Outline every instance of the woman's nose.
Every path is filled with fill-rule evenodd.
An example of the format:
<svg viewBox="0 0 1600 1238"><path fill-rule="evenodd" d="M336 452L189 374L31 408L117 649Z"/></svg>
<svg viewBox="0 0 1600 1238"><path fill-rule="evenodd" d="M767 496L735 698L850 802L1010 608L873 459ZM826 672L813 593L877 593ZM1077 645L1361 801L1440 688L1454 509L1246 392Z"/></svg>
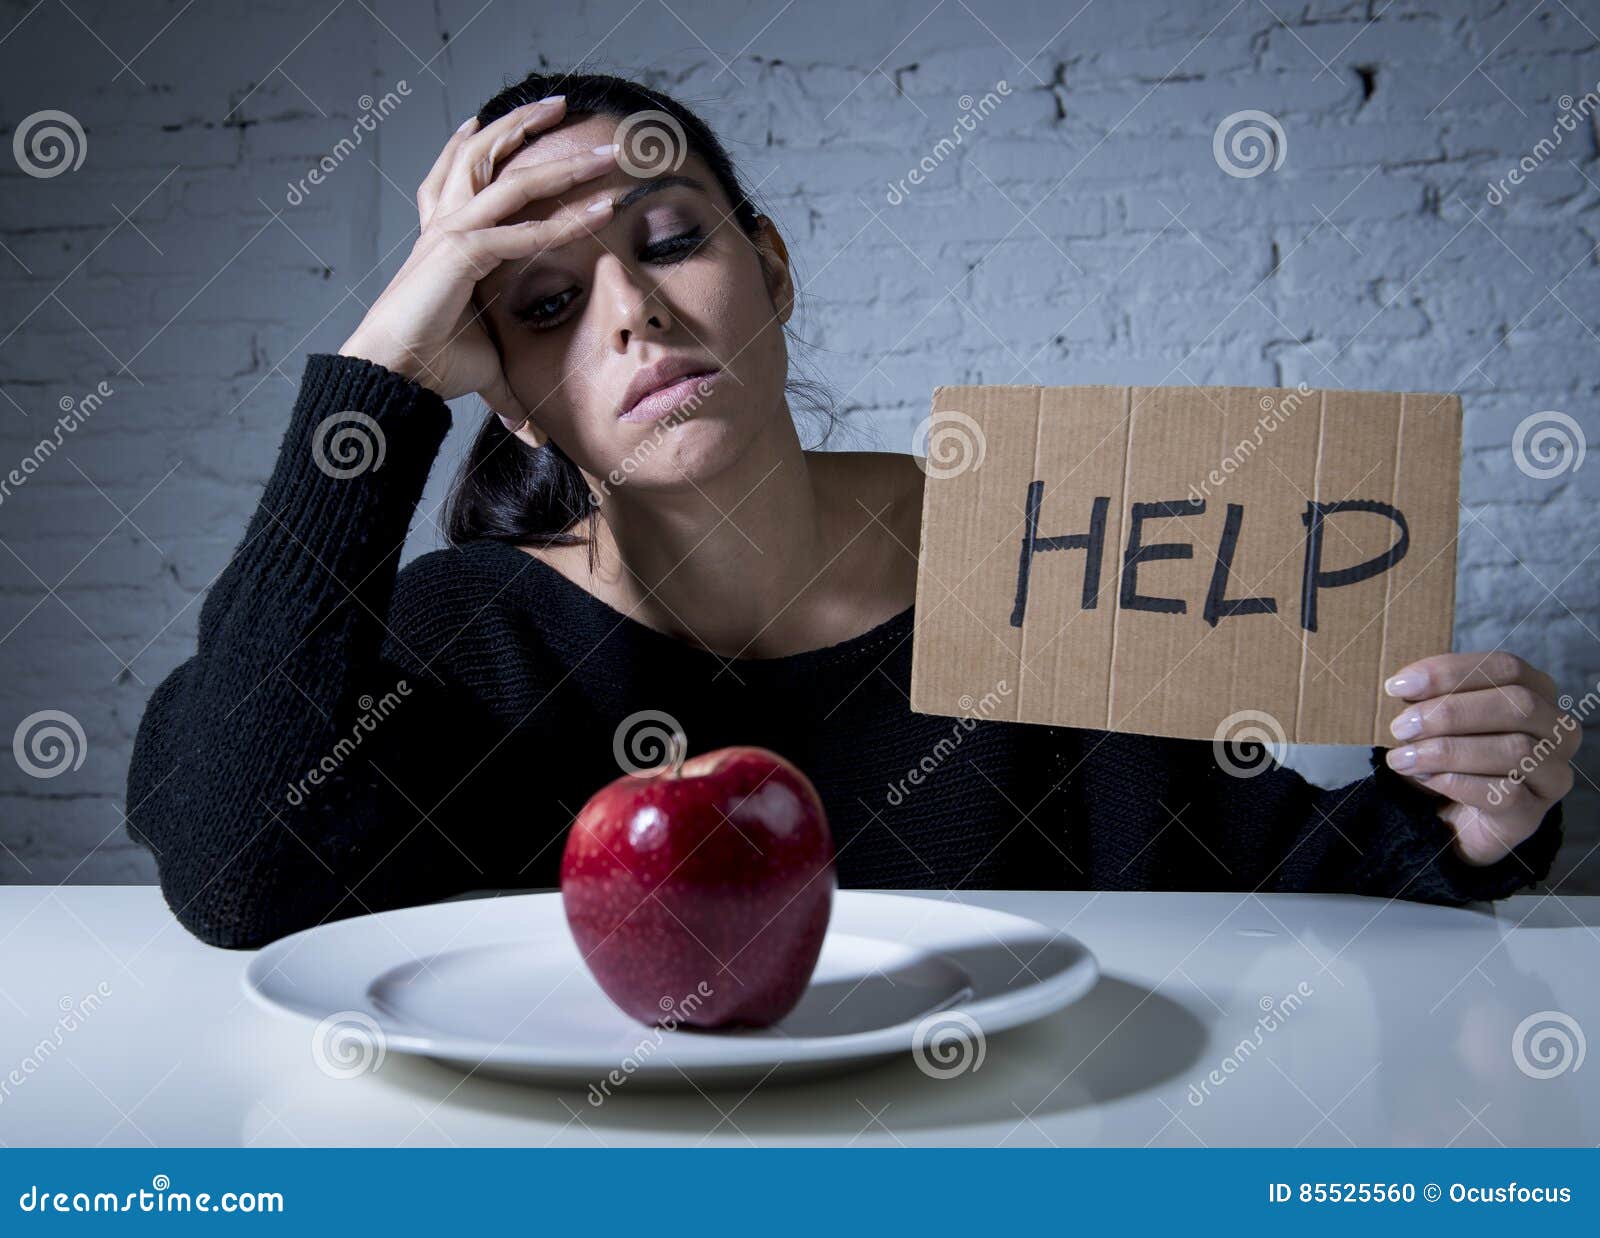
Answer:
<svg viewBox="0 0 1600 1238"><path fill-rule="evenodd" d="M597 267L596 280L602 302L610 307L616 319L611 330L619 347L625 347L634 335L660 333L672 326L672 317L653 284L639 278L626 263L611 257L603 257Z"/></svg>

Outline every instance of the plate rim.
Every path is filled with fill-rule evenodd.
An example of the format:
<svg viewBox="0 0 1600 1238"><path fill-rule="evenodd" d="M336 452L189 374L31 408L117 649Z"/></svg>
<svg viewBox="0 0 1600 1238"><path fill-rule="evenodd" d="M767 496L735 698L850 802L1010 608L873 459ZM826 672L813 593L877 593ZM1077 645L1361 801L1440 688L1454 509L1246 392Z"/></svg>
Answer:
<svg viewBox="0 0 1600 1238"><path fill-rule="evenodd" d="M679 1062L661 1056L638 1064L629 1076L680 1077L680 1072L708 1072L860 1060L914 1051L917 1029L928 1018L966 1014L986 1036L1040 1019L1079 1000L1096 985L1102 972L1096 954L1076 936L1015 912L947 899L929 899L891 891L840 889L834 897L854 902L907 904L932 902L960 909L958 914L978 914L1014 922L1017 927L1037 930L1076 955L1060 972L1015 990L957 1003L883 1027L828 1037L728 1038L723 1045L745 1049L710 1061ZM241 987L257 1006L287 1018L318 1023L338 1013L358 1013L376 1022L387 1049L483 1068L555 1072L585 1072L603 1080L625 1060L596 1055L593 1049L496 1045L476 1037L408 1031L394 1016L375 1008L369 996L371 983L391 968L386 965L355 982L362 985L360 1006L319 1013L280 1000L262 991L262 974L276 970L276 960L316 936L365 930L364 922L407 913L438 914L438 908L478 899L460 899L407 906L323 923L284 936L258 949L240 972ZM560 899L559 890L492 896L504 900ZM640 1038L666 1034L666 1029L639 1023ZM929 953L945 953L934 945Z"/></svg>

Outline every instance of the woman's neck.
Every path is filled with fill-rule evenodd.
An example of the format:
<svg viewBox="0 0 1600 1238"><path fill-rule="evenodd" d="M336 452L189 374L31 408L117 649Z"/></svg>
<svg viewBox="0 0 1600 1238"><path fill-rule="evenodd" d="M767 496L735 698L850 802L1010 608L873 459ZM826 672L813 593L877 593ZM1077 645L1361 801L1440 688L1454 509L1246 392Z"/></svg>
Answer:
<svg viewBox="0 0 1600 1238"><path fill-rule="evenodd" d="M801 448L790 418L769 418L769 431L754 440L736 462L713 477L674 489L630 492L625 482L606 497L595 525L597 570L590 589L612 593L604 599L650 626L729 657L768 657L828 642L828 627L850 621L837 595L843 582L833 568L842 560L835 519L811 459Z"/></svg>

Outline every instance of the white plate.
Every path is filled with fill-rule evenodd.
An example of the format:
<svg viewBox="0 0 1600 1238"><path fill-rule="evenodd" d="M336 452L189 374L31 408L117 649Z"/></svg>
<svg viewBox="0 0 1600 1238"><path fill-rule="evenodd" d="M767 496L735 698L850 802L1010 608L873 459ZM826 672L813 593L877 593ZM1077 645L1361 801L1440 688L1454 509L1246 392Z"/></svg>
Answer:
<svg viewBox="0 0 1600 1238"><path fill-rule="evenodd" d="M267 1006L321 1022L314 1052L331 1072L352 1055L394 1050L414 1053L476 1072L565 1085L721 1085L843 1069L915 1051L932 1072L979 1038L1052 1013L1087 993L1098 977L1097 961L1083 943L1023 917L946 900L841 889L812 982L794 1011L773 1028L719 1032L649 1028L613 1006L591 976L570 935L558 892L436 903L336 921L280 939L256 953L243 974L246 992Z"/></svg>

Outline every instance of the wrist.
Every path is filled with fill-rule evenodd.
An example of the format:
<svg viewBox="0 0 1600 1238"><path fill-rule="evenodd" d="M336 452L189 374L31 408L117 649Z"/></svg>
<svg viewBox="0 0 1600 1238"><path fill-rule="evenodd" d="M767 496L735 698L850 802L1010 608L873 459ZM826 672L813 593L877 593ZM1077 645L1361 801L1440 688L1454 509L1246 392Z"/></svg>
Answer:
<svg viewBox="0 0 1600 1238"><path fill-rule="evenodd" d="M393 348L381 348L357 336L351 336L338 350L338 355L364 360L381 367L411 382L426 386L424 379L425 368L410 352Z"/></svg>

